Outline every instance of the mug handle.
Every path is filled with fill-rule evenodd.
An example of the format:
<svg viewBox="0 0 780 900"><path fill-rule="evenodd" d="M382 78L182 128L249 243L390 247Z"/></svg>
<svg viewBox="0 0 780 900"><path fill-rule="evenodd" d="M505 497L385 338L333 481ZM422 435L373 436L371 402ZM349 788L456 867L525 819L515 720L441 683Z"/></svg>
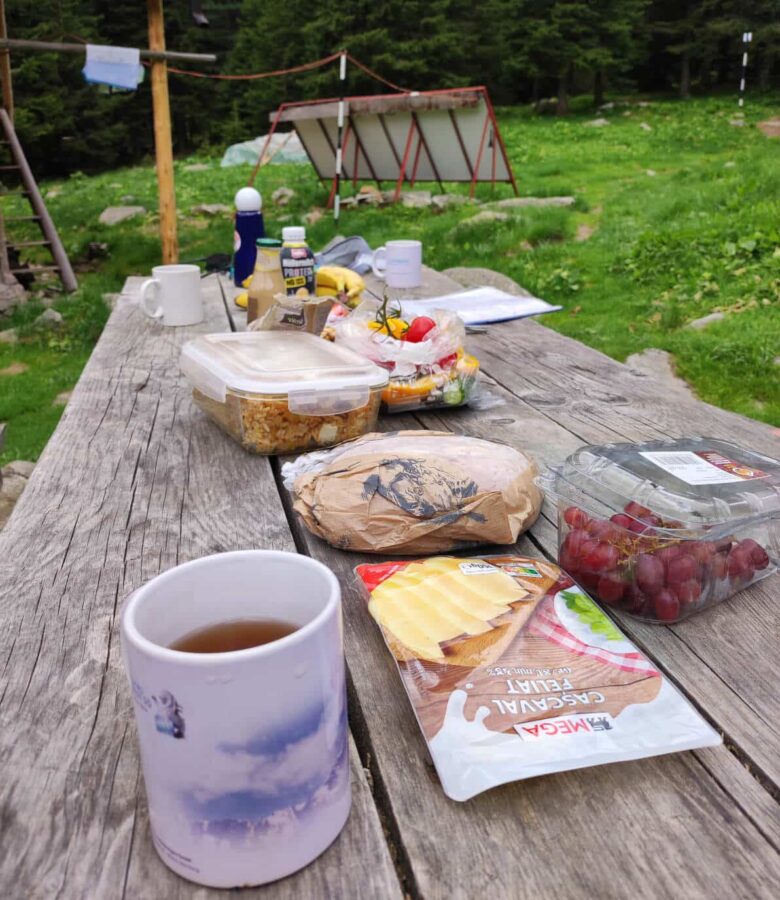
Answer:
<svg viewBox="0 0 780 900"><path fill-rule="evenodd" d="M161 318L163 315L163 310L158 300L155 310L150 309L148 303L148 292L152 289L159 292L160 284L159 280L155 278L151 278L146 280L141 286L140 291L140 303L141 307L147 316L154 318Z"/></svg>
<svg viewBox="0 0 780 900"><path fill-rule="evenodd" d="M386 273L387 266L386 265L386 246L381 246L374 251L371 264L374 275L379 278L384 278ZM379 267L380 257L383 262L383 268Z"/></svg>

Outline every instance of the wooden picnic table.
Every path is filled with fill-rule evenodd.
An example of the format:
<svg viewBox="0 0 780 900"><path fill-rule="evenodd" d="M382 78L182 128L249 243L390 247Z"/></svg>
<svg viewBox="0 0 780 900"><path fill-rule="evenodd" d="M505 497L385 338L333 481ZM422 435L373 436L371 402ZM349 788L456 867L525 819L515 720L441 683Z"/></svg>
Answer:
<svg viewBox="0 0 780 900"><path fill-rule="evenodd" d="M135 294L140 279L130 279L0 541L0 896L11 898L204 898L218 894L179 879L158 860L150 838L131 701L119 655L118 614L124 596L161 571L195 557L231 549L264 547L308 553L335 569L343 587L354 802L347 828L323 856L299 874L244 895L272 898L561 898L774 897L780 880L780 654L780 579L776 576L677 626L651 626L624 618L623 627L726 737L721 747L552 775L497 788L463 804L448 800L441 789L391 656L355 588L351 568L363 558L334 550L308 534L294 518L279 477L280 461L246 454L195 408L179 367L180 346L193 335L227 329L226 311L213 277L204 282L207 317L198 327L168 329L140 314ZM780 441L771 428L673 392L573 340L526 320L491 327L470 342L503 406L485 411L453 410L385 418L381 426L442 429L504 441L533 453L541 465L558 463L583 442L629 441L697 434L729 438L780 457ZM548 503L535 527L517 543L520 553L553 557L557 546L554 509ZM454 289L454 284L427 270L428 290Z"/></svg>

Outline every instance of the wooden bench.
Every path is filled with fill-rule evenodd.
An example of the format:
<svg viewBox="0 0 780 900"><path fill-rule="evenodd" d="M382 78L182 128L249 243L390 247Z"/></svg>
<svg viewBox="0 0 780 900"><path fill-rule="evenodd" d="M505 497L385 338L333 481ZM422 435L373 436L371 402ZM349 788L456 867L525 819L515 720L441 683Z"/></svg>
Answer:
<svg viewBox="0 0 780 900"><path fill-rule="evenodd" d="M196 410L178 368L181 345L195 335L228 328L226 314L214 277L204 281L207 320L194 328L168 329L143 317L133 296L140 280L130 278L9 523L0 535L0 822L0 896L12 898L166 898L219 896L177 878L157 859L150 838L130 697L120 659L116 619L123 597L151 577L185 560L229 549L264 547L308 553L332 567L342 582L350 695L354 804L348 827L325 855L295 877L242 895L275 898L404 898L774 897L780 880L780 690L780 579L776 575L707 612L673 627L651 626L625 619L623 626L726 737L721 747L543 777L498 788L460 805L443 794L391 656L353 586L352 569L361 557L338 552L309 535L291 514L279 477L279 460L247 455ZM436 411L385 419L382 426L444 429L504 441L531 452L542 465L558 463L582 443L703 434L733 439L780 457L778 434L764 425L686 398L669 399L646 377L531 320L493 326L470 342L503 406L486 411ZM553 509L546 503L542 517L517 547L529 555L555 556L556 530ZM439 276L434 289L454 289Z"/></svg>

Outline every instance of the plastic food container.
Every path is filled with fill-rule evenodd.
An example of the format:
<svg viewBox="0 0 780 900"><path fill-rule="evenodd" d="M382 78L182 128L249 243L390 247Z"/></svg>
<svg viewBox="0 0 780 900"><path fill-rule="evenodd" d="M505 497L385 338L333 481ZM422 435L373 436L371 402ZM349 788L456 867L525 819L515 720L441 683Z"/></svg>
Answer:
<svg viewBox="0 0 780 900"><path fill-rule="evenodd" d="M386 371L346 349L334 345L310 334L280 331L217 334L199 337L183 346L180 368L192 385L194 401L210 418L248 451L261 454L282 454L329 446L361 436L375 428L383 390L389 380Z"/></svg>
<svg viewBox="0 0 780 900"><path fill-rule="evenodd" d="M720 440L701 437L664 442L587 446L577 451L560 467L548 471L539 482L558 503L559 562L594 598L643 620L665 623L677 622L728 597L776 571L780 557L780 462Z"/></svg>

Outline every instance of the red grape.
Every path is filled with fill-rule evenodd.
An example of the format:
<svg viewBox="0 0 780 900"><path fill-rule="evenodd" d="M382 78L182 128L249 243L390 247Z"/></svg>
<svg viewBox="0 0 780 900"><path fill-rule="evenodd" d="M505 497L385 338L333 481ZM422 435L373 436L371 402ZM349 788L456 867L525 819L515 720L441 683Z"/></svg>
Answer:
<svg viewBox="0 0 780 900"><path fill-rule="evenodd" d="M716 579L724 579L728 573L728 560L726 552L717 552L713 558L713 574Z"/></svg>
<svg viewBox="0 0 780 900"><path fill-rule="evenodd" d="M748 569L752 569L749 553L737 546L728 554L728 573L731 578L740 578Z"/></svg>
<svg viewBox="0 0 780 900"><path fill-rule="evenodd" d="M638 587L635 582L627 585L624 593L625 605L628 610L639 615L649 602L647 597Z"/></svg>
<svg viewBox="0 0 780 900"><path fill-rule="evenodd" d="M582 543L579 554L580 557L583 561L587 560L591 553L599 546L599 542L591 538L588 538Z"/></svg>
<svg viewBox="0 0 780 900"><path fill-rule="evenodd" d="M665 621L674 621L679 617L680 611L680 603L678 599L672 592L667 589L663 589L654 597L654 609L656 617L660 620Z"/></svg>
<svg viewBox="0 0 780 900"><path fill-rule="evenodd" d="M605 572L614 569L618 562L619 556L618 549L607 543L602 542L597 544L593 550L583 557L584 566L593 571L598 572Z"/></svg>
<svg viewBox="0 0 780 900"><path fill-rule="evenodd" d="M666 568L667 568L670 562L683 554L683 548L679 543L661 548L661 549L656 552L656 557L660 559Z"/></svg>
<svg viewBox="0 0 780 900"><path fill-rule="evenodd" d="M614 524L609 521L597 519L591 519L587 526L587 530L590 535L598 540L611 542L617 540L619 536L619 531Z"/></svg>
<svg viewBox="0 0 780 900"><path fill-rule="evenodd" d="M564 545L559 552L559 563L562 569L570 574L575 574L578 565L578 561Z"/></svg>
<svg viewBox="0 0 780 900"><path fill-rule="evenodd" d="M698 573L698 565L695 559L689 555L685 554L670 561L667 568L667 583L681 583L695 577Z"/></svg>
<svg viewBox="0 0 780 900"><path fill-rule="evenodd" d="M642 519L647 518L650 514L650 510L642 506L633 500L624 506L624 512L635 519Z"/></svg>
<svg viewBox="0 0 780 900"><path fill-rule="evenodd" d="M715 551L714 545L710 542L693 541L688 543L686 550L696 561L702 564L708 563L711 559Z"/></svg>
<svg viewBox="0 0 780 900"><path fill-rule="evenodd" d="M580 569L577 574L577 578L581 585L590 591L596 591L601 575L597 572L587 571L583 569Z"/></svg>
<svg viewBox="0 0 780 900"><path fill-rule="evenodd" d="M701 584L694 579L690 579L675 586L674 592L681 604L687 604L695 602L701 595L702 591Z"/></svg>
<svg viewBox="0 0 780 900"><path fill-rule="evenodd" d="M626 586L617 571L609 571L602 575L599 579L597 586L597 592L600 599L605 602L611 604L618 603L623 597Z"/></svg>
<svg viewBox="0 0 780 900"><path fill-rule="evenodd" d="M628 529L632 521L632 520L629 516L622 513L618 513L611 516L610 521L619 527L624 529Z"/></svg>
<svg viewBox="0 0 780 900"><path fill-rule="evenodd" d="M636 559L634 573L636 583L643 593L652 595L656 593L663 587L664 577L664 567L661 561L655 556L648 554L639 554Z"/></svg>
<svg viewBox="0 0 780 900"><path fill-rule="evenodd" d="M570 526L574 528L585 528L589 522L589 518L585 512L579 508L574 506L571 506L566 509L563 514L564 521Z"/></svg>
<svg viewBox="0 0 780 900"><path fill-rule="evenodd" d="M649 530L649 526L643 522L634 519L630 521L630 523L628 526L628 530L632 532L637 534L641 534Z"/></svg>
<svg viewBox="0 0 780 900"><path fill-rule="evenodd" d="M767 551L753 539L748 538L741 541L739 546L741 550L747 553L750 560L756 570L762 570L769 565L769 557Z"/></svg>
<svg viewBox="0 0 780 900"><path fill-rule="evenodd" d="M584 530L578 529L574 529L564 538L563 548L567 550L575 558L582 556L582 547L589 539L587 534Z"/></svg>

